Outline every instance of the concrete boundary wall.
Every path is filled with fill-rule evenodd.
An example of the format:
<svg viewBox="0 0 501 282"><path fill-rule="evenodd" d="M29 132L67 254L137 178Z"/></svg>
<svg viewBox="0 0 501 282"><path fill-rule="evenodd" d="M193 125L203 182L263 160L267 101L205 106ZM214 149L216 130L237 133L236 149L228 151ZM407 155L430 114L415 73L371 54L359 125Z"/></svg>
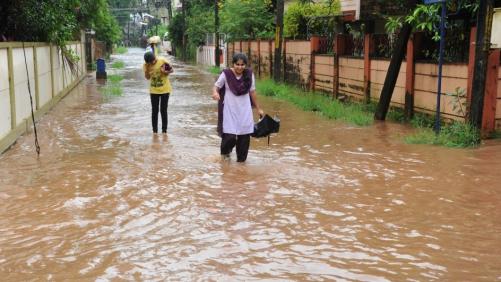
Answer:
<svg viewBox="0 0 501 282"><path fill-rule="evenodd" d="M196 58L196 62L203 65L210 66L215 66L215 46L202 46L197 49ZM226 53L227 51L225 47L221 47L222 54L220 54L220 65L222 66L226 66L226 60L227 56Z"/></svg>
<svg viewBox="0 0 501 282"><path fill-rule="evenodd" d="M33 109L36 120L49 110L84 78L86 72L85 63L85 49L82 42L69 42L67 46L80 58L76 66L76 72L72 73L68 65L64 63L59 47L44 43L25 42L24 46L19 42L0 43L0 154L9 148L17 139L21 135L30 129L32 125L30 91L33 99Z"/></svg>
<svg viewBox="0 0 501 282"><path fill-rule="evenodd" d="M378 101L383 87L389 65L389 59L371 58L370 52L364 52L364 56L359 58L338 54L344 54L345 42L346 38L341 34L336 37L333 54L320 54L320 37L312 37L309 41L291 40L284 40L282 67L283 80L290 84L294 84L305 89L323 92L334 96L345 95L352 99L364 102L369 101ZM411 38L408 43L407 52L407 57L410 61L403 60L390 105L404 109L431 114L435 114L437 92L438 68L437 63L414 61L415 45ZM441 108L441 117L451 120L465 120L468 106L461 104L469 104L473 77L474 55L474 39L470 43L470 60L466 63L447 63L443 65ZM483 132L491 132L495 130L501 130L501 90L500 49L492 49L490 53L484 103ZM261 78L270 78L273 70L274 40L259 40L257 41L237 41L228 43L227 59L231 57L235 52L243 52L251 58L251 66L256 75ZM370 50L373 38L370 34L366 34L364 48ZM463 112L453 108L460 103L463 107ZM462 95L458 99L457 92Z"/></svg>

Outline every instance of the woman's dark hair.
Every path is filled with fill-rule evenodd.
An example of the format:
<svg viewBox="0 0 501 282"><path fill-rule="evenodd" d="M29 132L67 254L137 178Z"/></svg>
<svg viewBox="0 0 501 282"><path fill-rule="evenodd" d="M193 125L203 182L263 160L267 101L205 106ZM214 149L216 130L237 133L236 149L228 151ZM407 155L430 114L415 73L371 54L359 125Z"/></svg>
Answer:
<svg viewBox="0 0 501 282"><path fill-rule="evenodd" d="M241 59L246 66L248 65L248 60L247 56L243 53L235 53L232 58L232 64L236 64ZM245 68L243 73L242 76L244 82L247 87L251 87L250 86L252 82L252 72L247 68Z"/></svg>
<svg viewBox="0 0 501 282"><path fill-rule="evenodd" d="M248 60L246 55L243 53L235 53L232 58L232 64L234 64L238 62L238 60L242 60L246 66L248 64Z"/></svg>
<svg viewBox="0 0 501 282"><path fill-rule="evenodd" d="M144 58L145 62L149 64L153 62L155 59L155 55L150 51L149 51L144 54Z"/></svg>

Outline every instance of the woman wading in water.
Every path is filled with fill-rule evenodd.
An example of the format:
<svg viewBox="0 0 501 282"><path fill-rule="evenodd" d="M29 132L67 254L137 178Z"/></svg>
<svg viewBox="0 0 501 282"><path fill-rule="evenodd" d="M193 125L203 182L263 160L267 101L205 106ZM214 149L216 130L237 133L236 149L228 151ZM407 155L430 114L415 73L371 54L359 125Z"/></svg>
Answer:
<svg viewBox="0 0 501 282"><path fill-rule="evenodd" d="M233 55L232 61L233 67L223 70L216 82L213 91L212 98L218 101L218 134L222 137L220 149L223 158L228 159L230 154L236 145L237 162L245 162L247 158L250 142L250 135L254 130L254 124L252 107L256 108L260 115L264 115L257 102L255 87L255 78L251 70L246 67L248 60L245 54L237 53Z"/></svg>

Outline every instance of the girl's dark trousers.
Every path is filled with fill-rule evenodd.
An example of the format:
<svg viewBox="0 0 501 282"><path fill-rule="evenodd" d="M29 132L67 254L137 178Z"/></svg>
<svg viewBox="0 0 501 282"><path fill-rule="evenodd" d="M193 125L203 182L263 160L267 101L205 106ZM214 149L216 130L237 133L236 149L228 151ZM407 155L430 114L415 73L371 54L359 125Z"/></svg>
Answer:
<svg viewBox="0 0 501 282"><path fill-rule="evenodd" d="M150 94L151 99L152 111L152 124L153 132L156 133L158 132L158 117L159 107L160 105L160 110L162 122L162 132L166 134L168 121L167 110L169 97L170 93L166 93L164 94Z"/></svg>
<svg viewBox="0 0 501 282"><path fill-rule="evenodd" d="M247 158L250 142L250 134L240 135L230 134L224 133L222 134L221 149L221 155L227 155L231 153L232 149L236 146L237 161L240 162L245 162Z"/></svg>

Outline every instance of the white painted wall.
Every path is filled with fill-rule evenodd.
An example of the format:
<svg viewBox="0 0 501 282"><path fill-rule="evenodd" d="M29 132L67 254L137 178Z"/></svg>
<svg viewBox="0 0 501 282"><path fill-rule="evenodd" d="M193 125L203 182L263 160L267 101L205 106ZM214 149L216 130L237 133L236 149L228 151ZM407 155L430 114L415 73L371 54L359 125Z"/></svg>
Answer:
<svg viewBox="0 0 501 282"><path fill-rule="evenodd" d="M11 129L11 121L10 98L9 83L8 62L7 49L0 49L0 111L0 139L8 134Z"/></svg>
<svg viewBox="0 0 501 282"><path fill-rule="evenodd" d="M59 49L53 45L52 50L52 66L54 74L54 87L55 93L59 93L63 88L62 70L61 55Z"/></svg>
<svg viewBox="0 0 501 282"><path fill-rule="evenodd" d="M501 8L496 8L493 17L492 27L491 34L491 38L492 48L501 48Z"/></svg>
<svg viewBox="0 0 501 282"><path fill-rule="evenodd" d="M202 46L198 48L197 53L197 63L200 64L210 66L215 66L215 46ZM224 67L226 65L227 51L225 47L221 48L223 52L223 56L221 62L220 60L220 65Z"/></svg>
<svg viewBox="0 0 501 282"><path fill-rule="evenodd" d="M340 0L341 10L343 12L350 11L354 11L356 12L355 19L357 19L358 21L360 14L360 0Z"/></svg>
<svg viewBox="0 0 501 282"><path fill-rule="evenodd" d="M48 102L52 99L52 92L50 60L50 46L36 48L37 60L38 73L39 89L40 93L39 94L39 104L41 108Z"/></svg>
<svg viewBox="0 0 501 282"><path fill-rule="evenodd" d="M33 99L33 106L36 107L35 82L33 48L26 47L23 52L23 48L13 48L13 54L14 84L16 117L16 126L22 123L24 119L30 117L31 114L30 91ZM26 54L26 59L29 76L29 89L28 86L28 77L26 70L25 58L24 53Z"/></svg>
<svg viewBox="0 0 501 282"><path fill-rule="evenodd" d="M84 49L81 43L75 43L68 46L81 58L77 66L79 71L73 75L68 67L62 68L61 55L57 47L53 46L38 44L28 44L24 48L18 43L0 43L0 152L12 144L21 132L23 127L27 125L27 120L31 120L31 104L35 113L54 99L59 97L77 81L82 78L85 73L85 58ZM13 77L13 83L14 99L10 99L11 87L9 83L9 76ZM9 60L12 60L12 70L9 70ZM12 56L9 58L9 50L12 49ZM33 102L30 101L30 90ZM15 116L11 109L15 108ZM16 124L11 124L14 118ZM35 73L35 64L37 71L37 76ZM53 75L54 81L52 82L51 76ZM38 92L36 85L36 81L38 84ZM37 96L39 100L37 106ZM12 75L8 72L12 71Z"/></svg>

